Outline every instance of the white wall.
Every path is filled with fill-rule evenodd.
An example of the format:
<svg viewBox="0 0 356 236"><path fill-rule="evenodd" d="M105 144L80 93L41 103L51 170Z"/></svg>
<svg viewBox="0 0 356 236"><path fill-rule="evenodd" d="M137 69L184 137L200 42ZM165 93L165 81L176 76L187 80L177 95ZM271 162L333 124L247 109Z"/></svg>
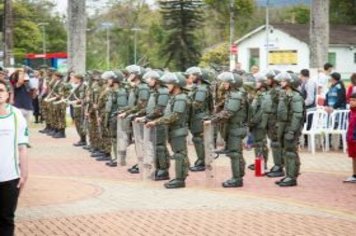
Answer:
<svg viewBox="0 0 356 236"><path fill-rule="evenodd" d="M291 65L269 66L268 69L277 69L282 71L289 70L295 71L299 71L304 68L309 68L309 49L307 44L298 40L295 38L279 30L274 28L272 33L269 34L269 40L270 50L297 50L298 56L298 65ZM252 37L248 39L246 39L239 44L238 45L238 60L242 65L242 69L249 71L249 48L260 48L260 67L261 71L265 71L267 69L266 64L266 51L265 47L266 41L266 36L265 31L261 31L251 36Z"/></svg>
<svg viewBox="0 0 356 236"><path fill-rule="evenodd" d="M342 78L346 78L348 79L352 73L356 73L356 64L354 60L354 55L356 52L356 48L355 46L351 47L347 46L332 46L329 48L329 52L335 52L336 54L336 64L334 70L342 74Z"/></svg>

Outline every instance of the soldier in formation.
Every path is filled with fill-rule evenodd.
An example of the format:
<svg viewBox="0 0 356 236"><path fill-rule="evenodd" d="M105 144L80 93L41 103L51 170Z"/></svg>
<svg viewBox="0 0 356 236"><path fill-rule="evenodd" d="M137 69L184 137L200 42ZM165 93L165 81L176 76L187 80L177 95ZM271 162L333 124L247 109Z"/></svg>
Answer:
<svg viewBox="0 0 356 236"><path fill-rule="evenodd" d="M264 158L266 176L273 178L282 177L275 183L282 187L296 186L300 168L300 160L298 152L298 142L305 119L305 110L303 98L298 91L299 80L296 74L289 72L270 71L264 75L249 75L242 71L222 72L212 80L207 70L199 67L192 67L183 72L164 72L157 70L145 69L137 65L131 65L120 71L88 72L86 76L74 75L70 84L63 81L63 75L57 72L47 73L48 89L47 98L42 100L43 105L42 109L46 123L45 129L41 131L57 138L65 137L65 109L68 104L74 105L74 122L79 138L75 146L81 146L91 152L91 156L100 161L106 161L107 166L113 167L126 165L127 147L141 138L133 136L132 124L138 124L155 130L154 145L154 171L152 180L171 180L163 185L167 188L185 188L188 171L206 171L205 157L208 149L204 143L204 123L213 125L215 132L215 142L219 133L225 143L223 148L215 153L219 154L224 153L231 161L231 178L222 183L222 187L242 187L246 168L243 152L243 142L249 130L253 138L255 156ZM197 160L191 167L189 164L187 138L189 130L192 135ZM268 171L268 138L273 161L272 168ZM174 160L175 178L169 179L170 159ZM135 165L128 169L131 174L141 173L139 165ZM169 142L171 151L166 147Z"/></svg>

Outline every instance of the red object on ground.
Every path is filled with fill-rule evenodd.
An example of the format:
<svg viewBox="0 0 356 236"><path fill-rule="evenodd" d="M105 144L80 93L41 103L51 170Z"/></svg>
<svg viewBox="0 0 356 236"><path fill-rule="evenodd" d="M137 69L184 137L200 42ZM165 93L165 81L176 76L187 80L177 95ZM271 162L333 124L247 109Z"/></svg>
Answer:
<svg viewBox="0 0 356 236"><path fill-rule="evenodd" d="M256 157L255 162L255 175L256 177L260 177L264 176L264 159L262 155L260 155Z"/></svg>

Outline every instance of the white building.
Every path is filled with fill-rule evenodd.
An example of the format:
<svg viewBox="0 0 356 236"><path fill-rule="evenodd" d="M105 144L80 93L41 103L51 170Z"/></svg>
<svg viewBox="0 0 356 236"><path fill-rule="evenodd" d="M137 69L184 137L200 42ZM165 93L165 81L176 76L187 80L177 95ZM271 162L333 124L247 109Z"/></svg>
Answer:
<svg viewBox="0 0 356 236"><path fill-rule="evenodd" d="M262 71L267 69L290 70L298 72L302 69L309 68L310 55L309 44L309 25L291 24L274 24L270 26L270 30L268 35L269 55L267 59L267 51L266 47L267 37L265 29L265 24L247 34L235 42L238 48L237 55L237 60L241 65L242 69L249 71L252 65L258 65ZM350 74L356 72L356 26L346 25L330 25L330 41L328 62L334 65L336 71L340 72L344 78L348 78ZM267 60L269 65L267 66Z"/></svg>

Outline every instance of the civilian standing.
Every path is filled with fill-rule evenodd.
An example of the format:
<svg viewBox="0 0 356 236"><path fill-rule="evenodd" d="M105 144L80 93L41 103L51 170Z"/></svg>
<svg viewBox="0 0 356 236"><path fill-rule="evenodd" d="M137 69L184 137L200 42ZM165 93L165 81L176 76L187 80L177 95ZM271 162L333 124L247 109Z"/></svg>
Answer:
<svg viewBox="0 0 356 236"><path fill-rule="evenodd" d="M14 231L15 225L14 221L16 208L19 195L27 180L28 172L27 155L28 131L26 121L19 110L8 103L9 95L9 90L5 82L0 81L0 141L1 145L0 152L0 236L10 236L14 235Z"/></svg>

